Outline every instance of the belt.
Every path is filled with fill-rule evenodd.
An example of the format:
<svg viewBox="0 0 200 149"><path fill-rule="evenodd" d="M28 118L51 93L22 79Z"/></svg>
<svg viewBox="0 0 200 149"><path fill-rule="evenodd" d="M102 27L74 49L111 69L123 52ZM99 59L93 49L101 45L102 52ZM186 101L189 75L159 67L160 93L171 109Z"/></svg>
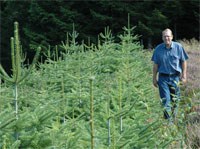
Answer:
<svg viewBox="0 0 200 149"><path fill-rule="evenodd" d="M159 73L160 76L164 76L168 77L175 76L180 76L180 73L171 74Z"/></svg>

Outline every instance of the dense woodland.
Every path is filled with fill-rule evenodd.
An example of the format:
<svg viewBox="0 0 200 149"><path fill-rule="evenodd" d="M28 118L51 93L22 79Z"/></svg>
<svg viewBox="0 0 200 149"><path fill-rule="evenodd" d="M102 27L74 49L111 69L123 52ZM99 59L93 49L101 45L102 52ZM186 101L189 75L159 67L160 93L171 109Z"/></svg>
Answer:
<svg viewBox="0 0 200 149"><path fill-rule="evenodd" d="M154 48L161 40L161 32L164 28L168 27L172 29L174 33L174 39L176 40L185 38L188 39L195 38L199 40L199 0L190 0L185 1L171 0L166 1L158 0L121 1L87 0L82 1L62 0L47 1L47 0L40 1L40 0L26 0L19 1L15 0L9 1L5 0L1 0L1 41L1 45L0 60L3 65L7 65L9 71L10 55L10 37L13 36L13 25L14 21L19 21L20 29L21 42L23 46L23 50L28 53L28 56L31 60L31 55L33 55L35 47L39 45L43 47L43 52L45 52L46 47L51 46L59 45L62 41L66 40L66 34L72 32L73 25L74 23L75 29L79 34L78 39L79 42L88 42L88 37L92 43L96 43L98 38L98 34L103 31L106 26L109 26L112 31L113 37L116 42L119 41L118 35L121 34L122 29L127 23L127 17L129 13L130 15L131 26L136 26L135 33L139 35L141 44L146 48Z"/></svg>

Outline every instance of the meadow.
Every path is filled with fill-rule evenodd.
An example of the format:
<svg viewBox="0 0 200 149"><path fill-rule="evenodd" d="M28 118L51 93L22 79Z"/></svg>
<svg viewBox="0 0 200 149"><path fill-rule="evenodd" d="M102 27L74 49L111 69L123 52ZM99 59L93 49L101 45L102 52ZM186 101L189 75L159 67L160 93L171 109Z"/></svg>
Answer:
<svg viewBox="0 0 200 149"><path fill-rule="evenodd" d="M74 30L66 36L66 40L56 47L47 47L46 57L43 63L32 62L31 68L24 63L24 58L21 52L13 56L13 75L7 77L1 66L0 102L0 148L6 149L10 148L31 149L84 149L88 148L103 149L115 149L122 148L126 149L153 148L173 148L171 147L184 148L187 146L192 148L199 147L198 140L192 140L194 135L199 140L199 134L194 134L197 127L199 128L199 122L196 123L197 109L193 110L192 109L199 98L199 88L183 87L185 92L178 117L177 125L168 126L162 118L162 109L159 98L157 89L152 86L152 66L151 57L152 53L143 49L138 40L138 36L133 34L135 28L128 25L123 28L124 33L119 36L120 42L116 43L113 39L111 30L106 27L104 32L98 35L98 45L88 42L77 43L78 33ZM191 130L194 130L193 136L190 134ZM18 39L16 35L14 38L17 43ZM192 78L187 81L192 83ZM11 46L12 49L18 46ZM191 123L191 118L195 121ZM198 53L198 50L193 50ZM4 78L9 77L9 79Z"/></svg>

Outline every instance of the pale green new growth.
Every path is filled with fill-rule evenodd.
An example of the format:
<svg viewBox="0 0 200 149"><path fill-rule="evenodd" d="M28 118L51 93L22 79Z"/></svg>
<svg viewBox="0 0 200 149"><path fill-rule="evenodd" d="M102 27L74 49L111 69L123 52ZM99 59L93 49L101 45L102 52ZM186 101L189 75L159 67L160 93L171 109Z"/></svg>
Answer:
<svg viewBox="0 0 200 149"><path fill-rule="evenodd" d="M20 44L19 35L18 26L18 22L15 22L14 25L14 37L15 38L11 37L11 49L12 67L12 76L10 77L3 68L1 64L0 65L0 77L5 80L9 82L14 84L18 84L22 81L28 76L29 72L33 66L37 61L41 48L39 47L38 46L37 51L34 58L32 63L29 68L29 71L24 74L22 72L22 63L25 59L25 57L22 52L22 48Z"/></svg>

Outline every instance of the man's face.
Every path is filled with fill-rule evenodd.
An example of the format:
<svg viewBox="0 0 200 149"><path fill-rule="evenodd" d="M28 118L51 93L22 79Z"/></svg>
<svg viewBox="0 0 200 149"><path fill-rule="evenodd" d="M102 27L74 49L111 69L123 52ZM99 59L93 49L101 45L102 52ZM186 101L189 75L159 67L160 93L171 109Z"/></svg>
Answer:
<svg viewBox="0 0 200 149"><path fill-rule="evenodd" d="M167 46L170 46L172 41L173 37L170 31L165 31L164 33L163 31L162 38L164 42Z"/></svg>

